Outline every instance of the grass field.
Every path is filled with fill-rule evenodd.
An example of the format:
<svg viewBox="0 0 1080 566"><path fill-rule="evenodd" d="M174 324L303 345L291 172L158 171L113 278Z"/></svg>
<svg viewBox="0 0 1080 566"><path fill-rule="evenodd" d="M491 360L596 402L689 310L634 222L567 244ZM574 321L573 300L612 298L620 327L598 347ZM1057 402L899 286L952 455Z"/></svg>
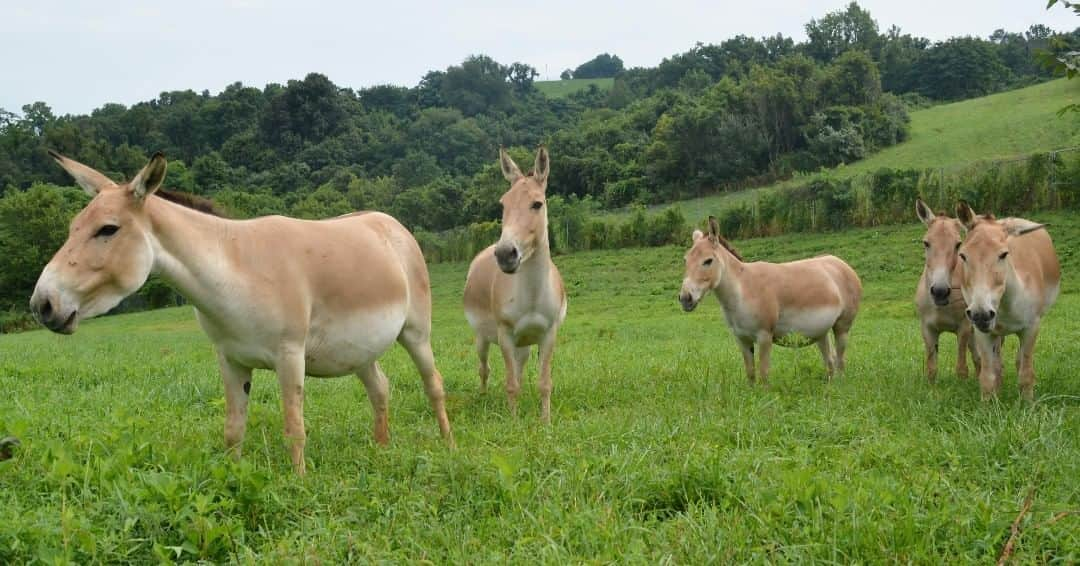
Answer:
<svg viewBox="0 0 1080 566"><path fill-rule="evenodd" d="M747 385L736 348L713 299L687 315L674 300L681 280L683 248L635 249L557 257L569 289L571 309L555 355L552 427L539 426L534 363L525 384L521 417L513 419L506 410L500 359L493 353L493 389L480 395L471 336L459 306L466 265L434 264L435 352L445 380L458 449L444 448L417 376L398 346L383 361L392 384L390 447L377 449L370 436L371 410L358 379L308 380L306 405L308 477L293 476L283 442L278 387L273 374L256 372L244 458L234 463L222 451L223 393L209 342L198 328L188 307L88 321L70 338L37 331L0 337L0 435L15 433L24 442L14 459L0 463L0 562L300 561L491 562L842 562L989 563L998 557L1026 497L1034 495L1015 547L1020 562L1080 561L1080 515L1054 516L1080 507L1080 384L1072 357L1080 354L1080 295L1072 282L1080 272L1080 221L1067 215L1048 215L1065 271L1064 294L1045 321L1037 352L1037 402L1031 407L1018 401L1011 338L1001 401L981 404L976 380L958 381L951 372L955 339L944 337L939 385L930 388L922 374L922 349L911 299L922 261L919 226L736 242L749 258L780 261L830 251L848 259L863 277L866 298L852 335L848 374L828 384L816 349L774 350L770 390Z"/></svg>
<svg viewBox="0 0 1080 566"><path fill-rule="evenodd" d="M533 83L539 91L551 98L561 98L578 91L586 89L591 85L595 85L602 90L609 90L612 86L614 82L614 78L600 78L596 79L581 79L538 81Z"/></svg>
<svg viewBox="0 0 1080 566"><path fill-rule="evenodd" d="M1066 104L1080 103L1080 82L1061 79L1026 88L911 112L911 136L908 141L883 150L861 161L836 168L830 174L841 176L852 176L885 168L932 168L961 166L980 162L1022 157L1037 152L1080 146L1080 115L1075 113L1059 118L1055 113ZM805 182L805 178L797 178L771 186L686 200L659 207L677 206L690 218L696 219L753 200L759 192L779 190Z"/></svg>

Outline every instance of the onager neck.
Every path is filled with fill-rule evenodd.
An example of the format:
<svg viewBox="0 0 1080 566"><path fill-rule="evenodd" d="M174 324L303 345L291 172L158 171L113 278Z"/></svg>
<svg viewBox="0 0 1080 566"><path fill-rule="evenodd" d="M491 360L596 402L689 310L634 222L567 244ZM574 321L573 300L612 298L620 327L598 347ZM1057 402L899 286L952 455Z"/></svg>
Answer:
<svg viewBox="0 0 1080 566"><path fill-rule="evenodd" d="M741 280L743 272L745 268L745 264L728 251L721 246L720 253L721 260L723 264L723 273L714 291L721 302L726 306L742 301L742 287Z"/></svg>
<svg viewBox="0 0 1080 566"><path fill-rule="evenodd" d="M226 245L238 222L195 211L160 198L148 198L145 205L150 224L152 245L154 249L154 264L151 272L160 276L203 313L222 312L230 303L231 290L235 289L237 276L241 271L227 252Z"/></svg>

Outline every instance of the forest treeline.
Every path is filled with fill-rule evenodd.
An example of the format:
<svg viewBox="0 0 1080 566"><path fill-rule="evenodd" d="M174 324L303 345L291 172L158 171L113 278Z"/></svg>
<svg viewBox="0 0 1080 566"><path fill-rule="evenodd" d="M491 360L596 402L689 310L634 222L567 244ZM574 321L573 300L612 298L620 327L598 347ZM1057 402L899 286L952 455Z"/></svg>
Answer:
<svg viewBox="0 0 1080 566"><path fill-rule="evenodd" d="M0 245L7 251L0 267L0 310L21 309L34 276L63 239L68 216L83 202L80 194L58 188L73 184L45 153L49 147L121 179L138 171L152 152L162 149L169 159L167 186L213 198L237 218L278 213L316 219L359 209L385 210L418 232L433 233L499 218L498 197L506 188L496 163L497 147L507 145L518 162L531 162L530 151L539 143L548 144L553 161L549 192L574 210L597 210L658 203L755 184L853 161L907 138L909 109L1023 86L1052 78L1035 54L1080 49L1080 30L1060 34L1043 26L936 42L906 34L894 26L883 31L869 13L855 3L806 23L806 42L779 35L761 38L738 36L713 44L699 44L652 67L623 69L619 57L605 53L574 70L589 77L616 73L610 90L592 87L563 98L549 98L535 88L536 69L525 63L504 64L484 55L469 56L460 64L426 73L415 87L384 85L351 90L320 74L260 88L234 83L219 93L174 91L135 105L105 104L86 115L55 115L46 102L27 103L19 112L0 110Z"/></svg>

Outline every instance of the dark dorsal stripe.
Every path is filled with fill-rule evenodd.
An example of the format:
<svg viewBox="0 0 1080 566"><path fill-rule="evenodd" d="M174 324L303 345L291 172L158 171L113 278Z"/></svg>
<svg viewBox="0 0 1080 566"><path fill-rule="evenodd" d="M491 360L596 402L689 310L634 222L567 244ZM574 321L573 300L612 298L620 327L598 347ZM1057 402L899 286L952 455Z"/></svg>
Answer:
<svg viewBox="0 0 1080 566"><path fill-rule="evenodd" d="M744 259L737 250L733 247L731 243L721 236L717 235L717 239L720 244L732 255L740 262L744 262Z"/></svg>
<svg viewBox="0 0 1080 566"><path fill-rule="evenodd" d="M183 192L162 189L157 191L153 194L170 202L201 212L215 216L222 217L227 217L216 205L212 200L199 196Z"/></svg>

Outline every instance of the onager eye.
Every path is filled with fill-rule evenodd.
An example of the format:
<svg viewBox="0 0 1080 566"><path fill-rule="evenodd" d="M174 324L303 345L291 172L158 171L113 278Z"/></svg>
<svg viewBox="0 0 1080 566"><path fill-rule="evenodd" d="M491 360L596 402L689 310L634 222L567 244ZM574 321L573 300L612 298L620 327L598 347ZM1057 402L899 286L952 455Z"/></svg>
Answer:
<svg viewBox="0 0 1080 566"><path fill-rule="evenodd" d="M108 237L114 235L119 230L119 226L115 225L108 224L103 226L95 233L94 238L103 237Z"/></svg>
<svg viewBox="0 0 1080 566"><path fill-rule="evenodd" d="M960 253L959 256L962 261L966 263L967 261L967 257L964 253Z"/></svg>
<svg viewBox="0 0 1080 566"><path fill-rule="evenodd" d="M955 244L954 251L958 251L962 243L963 242L958 242Z"/></svg>
<svg viewBox="0 0 1080 566"><path fill-rule="evenodd" d="M923 241L924 247L925 249L929 249L931 246L930 242L925 240Z"/></svg>
<svg viewBox="0 0 1080 566"><path fill-rule="evenodd" d="M541 201L536 201L532 203L531 208L533 210L539 210L543 207L543 202Z"/></svg>
<svg viewBox="0 0 1080 566"><path fill-rule="evenodd" d="M1005 252L1000 253L998 259L1000 260L998 261L1005 260L1009 253L1008 251L1003 251Z"/></svg>
<svg viewBox="0 0 1080 566"><path fill-rule="evenodd" d="M703 262L703 266L708 267L712 265L714 260L713 258L708 258Z"/></svg>

